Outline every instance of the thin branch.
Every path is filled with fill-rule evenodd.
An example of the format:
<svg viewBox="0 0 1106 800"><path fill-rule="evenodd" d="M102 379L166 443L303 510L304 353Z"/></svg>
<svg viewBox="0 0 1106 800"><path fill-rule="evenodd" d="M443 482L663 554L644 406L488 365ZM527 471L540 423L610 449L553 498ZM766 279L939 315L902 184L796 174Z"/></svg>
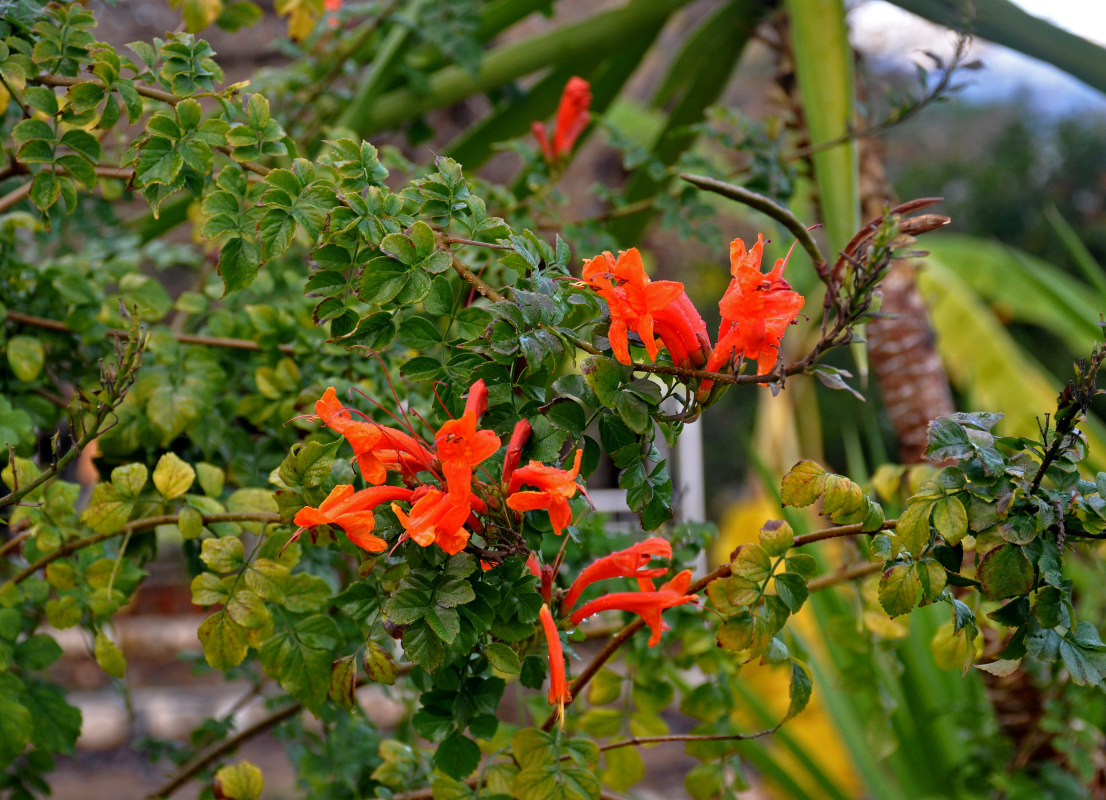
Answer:
<svg viewBox="0 0 1106 800"><path fill-rule="evenodd" d="M149 529L162 525L178 523L179 515L172 514L143 518L129 522L118 530L99 533L68 542L50 553L45 555L25 568L7 582L14 584L18 584L55 561L68 556L77 551L94 545L114 537ZM234 522L259 522L267 524L279 524L281 520L279 514L259 512L230 512L203 515L204 524L210 524Z"/></svg>
<svg viewBox="0 0 1106 800"><path fill-rule="evenodd" d="M846 565L833 572L818 577L809 581L807 587L810 592L818 591L838 584L854 580L883 570L885 564L878 562L859 562Z"/></svg>
<svg viewBox="0 0 1106 800"><path fill-rule="evenodd" d="M147 796L147 800L154 800L168 797L206 767L224 755L233 751L241 744L302 711L304 705L297 701L282 709L267 716L199 756L187 764L162 786Z"/></svg>
<svg viewBox="0 0 1106 800"><path fill-rule="evenodd" d="M481 247L506 251L513 249L508 246L495 243L491 243L475 240L451 236L446 241L451 244L457 244Z"/></svg>
<svg viewBox="0 0 1106 800"><path fill-rule="evenodd" d="M89 83L105 88L103 83L96 79L50 74L43 73L31 79L36 83L58 87L69 87ZM167 92L136 82L134 87L138 94L153 99L175 106L184 99Z"/></svg>
<svg viewBox="0 0 1106 800"><path fill-rule="evenodd" d="M33 530L29 529L21 532L0 546L0 556L4 556L10 551L16 548L34 534Z"/></svg>
<svg viewBox="0 0 1106 800"><path fill-rule="evenodd" d="M793 234L810 256L820 274L825 270L826 260L804 224L789 210L770 199L747 189L705 176L682 173L678 177L704 190L710 191L742 203L780 222Z"/></svg>
<svg viewBox="0 0 1106 800"><path fill-rule="evenodd" d="M32 183L29 181L0 198L0 212L6 211L13 206L20 202L29 195L31 189Z"/></svg>
<svg viewBox="0 0 1106 800"><path fill-rule="evenodd" d="M831 527L796 536L792 547L799 547L814 542L835 538L860 534L869 535L874 535L882 531L896 529L898 519L891 519L883 522L879 529L872 531L863 530L861 524L847 525Z"/></svg>
<svg viewBox="0 0 1106 800"><path fill-rule="evenodd" d="M221 743L215 745L186 764L161 787L147 796L147 800L155 800L168 797L201 771L220 758L236 749L242 744L302 711L304 705L298 701L270 714ZM396 673L398 677L411 673L413 667L410 663L397 666ZM395 795L392 800L399 800L405 795ZM358 688L366 684L360 680Z"/></svg>
<svg viewBox="0 0 1106 800"><path fill-rule="evenodd" d="M179 333L171 334L175 340L182 343L242 350L259 351L264 350L257 341L250 340ZM8 309L5 312L7 320L44 329L68 333L73 332L65 322L35 316ZM105 335L118 339L128 339L129 332L110 328ZM276 347L279 352L287 354L294 354L293 345L284 344Z"/></svg>
<svg viewBox="0 0 1106 800"><path fill-rule="evenodd" d="M773 734L779 729L780 724L770 728L749 734L713 734L707 735L685 734L679 734L651 737L636 737L607 744L599 747L600 752L624 747L676 742L736 741L748 740L760 738Z"/></svg>
<svg viewBox="0 0 1106 800"><path fill-rule="evenodd" d="M103 84L98 80L48 74L41 74L32 79L36 83L52 86L73 86L85 83L91 83L103 88ZM141 95L174 106L185 99L164 91L135 82L134 88ZM231 148L226 146L217 146L216 149L230 157L244 169L263 177L269 174L270 169L254 162L241 162L233 158L233 152Z"/></svg>
<svg viewBox="0 0 1106 800"><path fill-rule="evenodd" d="M797 149L786 156L787 160L802 159L851 141L875 136L918 115L922 110L941 97L948 88L957 69L962 66L971 69L972 65L962 65L963 59L967 54L972 38L961 31L958 35L958 40L955 52L947 68L937 61L941 77L935 86L922 96L906 106L896 109L884 120L864 128L852 131L835 138Z"/></svg>
<svg viewBox="0 0 1106 800"><path fill-rule="evenodd" d="M451 252L453 269L460 275L460 277L468 283L478 292L493 302L503 302L506 298L496 290L473 273L459 258L456 254Z"/></svg>

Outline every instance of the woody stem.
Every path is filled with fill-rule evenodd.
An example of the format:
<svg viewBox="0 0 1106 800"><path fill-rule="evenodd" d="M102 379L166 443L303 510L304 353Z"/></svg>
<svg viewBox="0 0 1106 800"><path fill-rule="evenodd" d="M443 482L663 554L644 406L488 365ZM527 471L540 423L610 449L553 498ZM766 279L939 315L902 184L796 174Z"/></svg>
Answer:
<svg viewBox="0 0 1106 800"><path fill-rule="evenodd" d="M114 537L149 529L162 525L178 523L179 515L171 514L143 518L129 522L118 530L99 533L69 542L42 557L22 570L10 579L10 583L17 584L23 581L51 563L78 551ZM232 512L202 515L203 523L208 524L228 522L259 522L269 524L281 523L280 515L274 513Z"/></svg>

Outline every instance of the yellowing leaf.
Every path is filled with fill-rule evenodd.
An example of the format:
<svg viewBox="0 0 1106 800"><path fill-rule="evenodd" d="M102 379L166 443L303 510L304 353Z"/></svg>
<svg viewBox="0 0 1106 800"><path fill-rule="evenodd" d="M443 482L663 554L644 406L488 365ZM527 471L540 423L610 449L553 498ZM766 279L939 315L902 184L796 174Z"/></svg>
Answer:
<svg viewBox="0 0 1106 800"><path fill-rule="evenodd" d="M823 491L827 474L825 469L813 461L804 460L799 462L784 476L781 486L781 500L783 504L798 507L803 507L811 504L816 501Z"/></svg>
<svg viewBox="0 0 1106 800"><path fill-rule="evenodd" d="M173 453L165 453L159 460L153 475L154 485L165 499L170 500L182 495L190 489L195 479L195 470L187 463Z"/></svg>
<svg viewBox="0 0 1106 800"><path fill-rule="evenodd" d="M115 643L110 640L102 631L96 634L94 646L94 656L100 667L109 675L116 678L123 678L126 667L126 660L122 652Z"/></svg>
<svg viewBox="0 0 1106 800"><path fill-rule="evenodd" d="M221 768L216 772L214 790L215 796L221 800L259 800L264 787L264 783L262 771L252 763L244 760L234 765Z"/></svg>
<svg viewBox="0 0 1106 800"><path fill-rule="evenodd" d="M310 33L324 9L323 0L277 0L274 7L278 15L289 17L288 24L288 36L294 40L302 39Z"/></svg>

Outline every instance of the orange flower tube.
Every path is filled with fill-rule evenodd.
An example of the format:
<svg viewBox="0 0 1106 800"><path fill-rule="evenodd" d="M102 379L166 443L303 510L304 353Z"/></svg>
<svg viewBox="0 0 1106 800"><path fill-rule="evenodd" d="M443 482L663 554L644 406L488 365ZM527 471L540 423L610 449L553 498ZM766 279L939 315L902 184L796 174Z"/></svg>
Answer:
<svg viewBox="0 0 1106 800"><path fill-rule="evenodd" d="M665 628L661 615L663 610L698 600L698 595L686 595L691 579L691 570L684 570L656 591L644 592L619 592L610 594L588 602L573 614L570 621L573 626L592 615L605 610L622 610L638 614L653 633L647 643L651 647L657 645Z"/></svg>
<svg viewBox="0 0 1106 800"><path fill-rule="evenodd" d="M565 666L562 646L556 623L548 606L543 603L539 613L539 617L547 643L550 668L550 688L548 699L550 704L558 707L559 716L563 717L564 705L571 701L571 696L567 688Z"/></svg>
<svg viewBox="0 0 1106 800"><path fill-rule="evenodd" d="M563 608L571 609L585 589L596 581L619 577L628 577L637 578L641 591L651 591L654 587L651 579L665 575L667 567L645 569L654 557L671 558L672 550L669 542L659 537L651 537L630 547L599 559L584 569L573 583L563 602Z"/></svg>

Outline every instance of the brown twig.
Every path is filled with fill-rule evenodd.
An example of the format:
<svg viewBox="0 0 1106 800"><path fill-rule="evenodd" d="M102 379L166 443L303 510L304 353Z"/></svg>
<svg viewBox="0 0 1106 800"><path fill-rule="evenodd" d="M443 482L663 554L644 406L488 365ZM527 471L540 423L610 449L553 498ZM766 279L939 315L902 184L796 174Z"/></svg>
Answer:
<svg viewBox="0 0 1106 800"><path fill-rule="evenodd" d="M198 773L221 757L235 750L242 744L302 711L304 705L298 701L270 714L221 743L217 744L204 753L198 755L184 766L161 787L147 796L147 800L155 800L168 797ZM413 669L413 665L404 664L397 667L396 672L397 676L407 675ZM404 795L395 795L392 800L398 800ZM366 684L360 679L358 688Z"/></svg>
<svg viewBox="0 0 1106 800"><path fill-rule="evenodd" d="M6 211L21 201L29 195L32 183L28 182L16 188L0 198L0 212Z"/></svg>
<svg viewBox="0 0 1106 800"><path fill-rule="evenodd" d="M178 523L179 515L172 514L143 518L129 522L118 530L98 533L65 543L56 550L43 556L22 570L7 582L14 584L18 584L55 561L68 556L77 551L94 545L114 537L149 529L162 525ZM281 522L280 514L259 512L229 512L203 515L204 524L236 522L259 522L267 524L277 524Z"/></svg>
<svg viewBox="0 0 1106 800"><path fill-rule="evenodd" d="M0 546L0 556L4 556L10 551L14 549L33 535L34 531L30 529L21 532Z"/></svg>
<svg viewBox="0 0 1106 800"><path fill-rule="evenodd" d="M842 583L857 579L882 570L885 565L880 562L857 562L840 567L835 571L818 577L809 581L807 585L808 591L814 592Z"/></svg>
<svg viewBox="0 0 1106 800"><path fill-rule="evenodd" d="M504 245L451 236L446 241L451 244L456 244L483 247L492 249L508 251L512 249L511 247Z"/></svg>
<svg viewBox="0 0 1106 800"><path fill-rule="evenodd" d="M506 298L496 290L477 276L460 260L456 254L451 252L453 268L460 276L464 280L471 285L474 289L485 297L493 302L503 302Z"/></svg>
<svg viewBox="0 0 1106 800"><path fill-rule="evenodd" d="M179 333L171 334L175 340L182 343L242 350L259 351L264 350L258 342L250 340ZM68 333L73 332L65 322L31 315L7 309L5 313L7 320L44 329ZM126 339L130 336L127 331L116 329L109 329L105 335L118 339ZM279 352L287 354L294 354L293 345L283 344L276 347Z"/></svg>
<svg viewBox="0 0 1106 800"><path fill-rule="evenodd" d="M697 187L733 199L761 212L784 225L796 238L811 258L817 271L822 274L826 266L826 260L804 224L789 210L770 199L747 189L705 176L682 173L679 177Z"/></svg>
<svg viewBox="0 0 1106 800"><path fill-rule="evenodd" d="M685 734L679 734L651 737L634 737L600 746L599 751L605 751L624 747L676 742L736 741L748 740L765 737L774 733L779 729L780 723L774 727L748 734L711 734L707 735Z"/></svg>

